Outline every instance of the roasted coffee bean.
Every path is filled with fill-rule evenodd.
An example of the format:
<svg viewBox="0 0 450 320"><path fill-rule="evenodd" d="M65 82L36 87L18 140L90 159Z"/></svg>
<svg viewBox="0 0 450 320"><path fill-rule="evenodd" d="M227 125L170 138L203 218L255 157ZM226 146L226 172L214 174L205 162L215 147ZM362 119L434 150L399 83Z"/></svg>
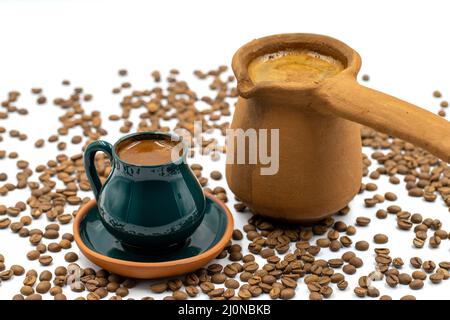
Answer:
<svg viewBox="0 0 450 320"><path fill-rule="evenodd" d="M357 255L353 252L349 251L345 253L342 256L342 260L346 262L349 262L352 258L356 256Z"/></svg>
<svg viewBox="0 0 450 320"><path fill-rule="evenodd" d="M409 285L410 289L414 290L418 290L423 288L424 284L422 280L416 279L412 281L411 282Z"/></svg>
<svg viewBox="0 0 450 320"><path fill-rule="evenodd" d="M50 272L51 271L45 270L44 271L43 270L39 276L39 280L42 281L50 281L52 278L52 273Z"/></svg>
<svg viewBox="0 0 450 320"><path fill-rule="evenodd" d="M362 259L361 259L357 257L354 257L350 259L349 264L355 266L353 267L358 268L362 267L363 263Z"/></svg>
<svg viewBox="0 0 450 320"><path fill-rule="evenodd" d="M354 290L355 295L358 297L362 298L366 296L367 294L367 289L359 287L356 287Z"/></svg>
<svg viewBox="0 0 450 320"><path fill-rule="evenodd" d="M284 288L286 289L282 289L280 293L280 298L284 300L288 300L293 298L295 295L295 290L294 290L290 288Z"/></svg>
<svg viewBox="0 0 450 320"><path fill-rule="evenodd" d="M20 289L20 293L25 296L29 296L34 293L34 289L30 286L24 286Z"/></svg>
<svg viewBox="0 0 450 320"><path fill-rule="evenodd" d="M384 196L386 200L391 201L396 201L397 199L397 195L395 193L391 192L386 192Z"/></svg>
<svg viewBox="0 0 450 320"><path fill-rule="evenodd" d="M356 224L359 226L365 226L369 225L369 224L371 220L370 218L366 217L358 217L356 220Z"/></svg>
<svg viewBox="0 0 450 320"><path fill-rule="evenodd" d="M366 241L359 241L355 243L355 249L361 251L367 251L369 248L369 243Z"/></svg>
<svg viewBox="0 0 450 320"><path fill-rule="evenodd" d="M50 289L51 287L51 283L48 281L41 281L36 287L36 292L40 293L41 294L47 293Z"/></svg>
<svg viewBox="0 0 450 320"><path fill-rule="evenodd" d="M188 296L188 294L187 293L180 290L179 290L172 292L172 297L176 300L187 300Z"/></svg>
<svg viewBox="0 0 450 320"><path fill-rule="evenodd" d="M422 265L423 270L428 273L432 273L435 269L436 268L436 264L432 261L430 260L426 260L428 261L424 261Z"/></svg>
<svg viewBox="0 0 450 320"><path fill-rule="evenodd" d="M207 293L206 294L215 289L214 283L213 285L211 282L205 281L207 282L202 282L200 285L200 287L203 293Z"/></svg>
<svg viewBox="0 0 450 320"><path fill-rule="evenodd" d="M394 288L395 287L399 284L399 277L395 275L391 274L390 274L386 276L386 282L389 286Z"/></svg>
<svg viewBox="0 0 450 320"><path fill-rule="evenodd" d="M426 273L425 273L421 271L414 271L412 274L412 278L415 279L421 280L425 280L427 277Z"/></svg>
<svg viewBox="0 0 450 320"><path fill-rule="evenodd" d="M346 264L348 265L344 265L343 269L342 269L344 273L349 274L347 275L351 275L355 273L356 273L356 269L355 266L351 265L352 264Z"/></svg>
<svg viewBox="0 0 450 320"><path fill-rule="evenodd" d="M437 284L443 281L441 280L444 280L444 275L441 273L434 273L432 274L431 274L429 278L432 283Z"/></svg>
<svg viewBox="0 0 450 320"><path fill-rule="evenodd" d="M416 237L416 238L413 239L413 243L414 247L419 248L423 248L423 247L425 243L425 241Z"/></svg>
<svg viewBox="0 0 450 320"><path fill-rule="evenodd" d="M232 234L233 241L234 240L242 240L243 238L242 232L240 231L241 230L235 229Z"/></svg>
<svg viewBox="0 0 450 320"><path fill-rule="evenodd" d="M409 274L405 273L402 273L398 275L398 279L400 284L404 285L408 285L412 280L412 278Z"/></svg>
<svg viewBox="0 0 450 320"><path fill-rule="evenodd" d="M375 243L380 244L384 244L388 242L388 237L386 235L382 234L376 234L373 239Z"/></svg>
<svg viewBox="0 0 450 320"><path fill-rule="evenodd" d="M418 213L416 213L412 215L410 219L414 224L420 224L423 220L422 215Z"/></svg>
<svg viewBox="0 0 450 320"><path fill-rule="evenodd" d="M78 255L76 253L72 252L69 252L65 254L64 258L67 262L71 263L74 262L78 260Z"/></svg>
<svg viewBox="0 0 450 320"><path fill-rule="evenodd" d="M214 180L220 180L222 177L222 175L220 171L212 171L210 175L210 177Z"/></svg>
<svg viewBox="0 0 450 320"><path fill-rule="evenodd" d="M225 282L226 278L225 274L221 273L216 273L211 276L211 282L215 284L221 284Z"/></svg>
<svg viewBox="0 0 450 320"><path fill-rule="evenodd" d="M226 288L234 289L238 289L240 284L239 283L237 280L233 279L227 279L224 284ZM263 281L264 283L264 279L263 277ZM275 280L274 283L276 280L274 277Z"/></svg>
<svg viewBox="0 0 450 320"><path fill-rule="evenodd" d="M404 230L409 230L411 229L413 225L411 221L405 220L401 219L397 221L397 225L399 229Z"/></svg>
<svg viewBox="0 0 450 320"><path fill-rule="evenodd" d="M50 265L52 263L53 259L52 257L48 255L44 255L39 257L39 261L41 265L46 266Z"/></svg>
<svg viewBox="0 0 450 320"><path fill-rule="evenodd" d="M432 236L429 241L429 244L431 248L435 248L439 247L439 246L441 243L441 238L437 236Z"/></svg>

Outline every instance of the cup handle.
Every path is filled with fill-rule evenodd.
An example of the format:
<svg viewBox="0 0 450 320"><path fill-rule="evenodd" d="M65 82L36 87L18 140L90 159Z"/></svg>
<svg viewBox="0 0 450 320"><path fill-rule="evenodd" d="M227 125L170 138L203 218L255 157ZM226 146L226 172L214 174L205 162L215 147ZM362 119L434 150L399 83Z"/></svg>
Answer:
<svg viewBox="0 0 450 320"><path fill-rule="evenodd" d="M102 187L102 184L95 167L95 156L98 151L102 151L107 155L111 162L111 165L113 165L113 161L112 151L113 147L110 143L101 140L97 140L88 145L85 151L84 156L84 165L86 172L87 177L89 181L95 197L97 201Z"/></svg>
<svg viewBox="0 0 450 320"><path fill-rule="evenodd" d="M446 162L450 162L450 122L424 109L384 93L369 88L359 84L353 79L340 78L335 81L330 81L320 88L320 96L325 102L324 104L329 112L341 117L370 127L381 132L391 135L412 143L428 151Z"/></svg>

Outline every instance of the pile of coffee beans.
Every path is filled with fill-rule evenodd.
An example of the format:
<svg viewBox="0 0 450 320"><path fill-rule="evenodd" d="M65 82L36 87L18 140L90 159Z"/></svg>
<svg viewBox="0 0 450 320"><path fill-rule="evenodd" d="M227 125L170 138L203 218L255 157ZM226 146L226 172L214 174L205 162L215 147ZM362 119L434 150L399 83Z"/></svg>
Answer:
<svg viewBox="0 0 450 320"><path fill-rule="evenodd" d="M18 241L27 241L32 249L21 254L29 261L26 268L0 254L0 282L14 282L19 284L16 294L10 298L17 300L66 299L70 297L89 300L109 299L113 300L130 299L134 292L148 292L141 299L183 300L196 297L218 300L242 300L261 296L268 299L291 299L305 293L313 300L337 298L349 291L354 297L390 300L396 288L404 287L411 292L401 300L414 300L413 291L438 284L450 277L450 262L426 260L419 257L420 251L437 249L450 238L441 221L431 213L409 212L396 203L398 195L390 190L380 190L376 180L385 179L394 186L403 185L408 196L450 207L450 168L448 164L409 143L364 127L360 131L365 153L362 159L365 177L359 192L365 197L361 204L362 211L349 214L357 199L334 215L311 226L277 223L251 214L246 205L233 197L226 187L223 162L219 162L226 151L224 137L237 96L234 77L230 75L225 65L206 72L195 69L194 76L208 87L209 95L201 95L180 77L178 69L171 69L166 77L158 70L148 73L152 87L135 89L125 68L117 71L121 82L110 91L119 99L119 108L108 114L86 108L86 104L95 101L92 94L64 79L62 85L71 90L69 96L48 98L41 87L33 87L31 92L40 108L51 104L60 112L55 118L49 113L48 119L59 123L57 130L49 136L40 136L38 132L25 134L26 129L7 129L8 118L29 116L28 109L22 106L19 91L9 91L0 108L0 161L15 161L16 172L0 172L0 230L0 235L9 232L18 237ZM134 131L168 131L181 129L194 134L194 121L202 121L202 139L189 139L190 158L200 159L204 163L191 163L191 168L205 190L225 202L230 202L235 215L242 215L249 219L245 225L238 225L224 251L209 265L185 276L161 281L140 281L125 278L102 269L82 266L87 260L80 260L71 233L61 230L69 230L79 208L93 198L82 162L83 149L91 142L108 136L105 123L116 123L117 133L124 134ZM412 257L391 256L390 241L392 234L387 231L363 238L358 235L370 229L375 220L389 222L395 216L394 231L407 234L418 256ZM32 155L19 155L14 149L14 144L5 145L4 134L22 144L30 138L35 149L54 150L56 156L49 157L45 163L31 165ZM101 153L96 155L96 168L103 182L111 171L109 160ZM26 191L27 196L12 204L9 197L18 190ZM440 100L438 115L444 116L449 103ZM217 164L208 174L204 168L206 162ZM66 154L69 144L79 152ZM433 95L436 99L442 99L442 94L436 90ZM55 261L60 255L64 264L56 266ZM363 81L369 81L369 75L363 75ZM214 136L212 130L221 133Z"/></svg>

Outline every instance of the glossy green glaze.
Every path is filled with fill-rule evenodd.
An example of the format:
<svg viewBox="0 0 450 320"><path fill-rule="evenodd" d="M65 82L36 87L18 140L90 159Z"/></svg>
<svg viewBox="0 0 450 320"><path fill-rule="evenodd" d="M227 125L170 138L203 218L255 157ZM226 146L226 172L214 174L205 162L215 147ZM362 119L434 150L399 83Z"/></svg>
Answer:
<svg viewBox="0 0 450 320"><path fill-rule="evenodd" d="M108 257L127 261L140 262L161 262L177 260L196 256L206 251L211 248L221 240L224 235L228 222L227 217L222 207L207 196L206 201L205 215L201 224L191 236L181 245L171 250L161 246L158 250L147 250L143 248L131 248L120 241L106 229L102 222L98 208L95 206L88 212L80 224L80 237L84 244L92 250L100 254Z"/></svg>
<svg viewBox="0 0 450 320"><path fill-rule="evenodd" d="M95 141L86 148L84 159L84 163L87 175L97 200L100 216L106 228L121 241L131 246L142 247L156 247L167 246L182 243L197 229L203 219L205 206L205 198L201 187L186 162L186 146L182 156L173 162L159 165L147 166L136 165L127 163L120 159L116 152L117 146L126 139L178 139L168 134L155 132L145 132L128 135L119 140L114 146L104 141ZM110 175L102 187L95 169L94 162L95 154L98 150L106 153L110 159L112 168Z"/></svg>

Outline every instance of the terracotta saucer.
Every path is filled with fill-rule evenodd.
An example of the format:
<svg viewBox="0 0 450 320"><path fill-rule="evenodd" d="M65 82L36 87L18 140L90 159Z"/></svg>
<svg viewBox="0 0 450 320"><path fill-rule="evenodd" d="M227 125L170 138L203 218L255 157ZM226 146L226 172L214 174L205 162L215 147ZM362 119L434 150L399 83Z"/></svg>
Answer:
<svg viewBox="0 0 450 320"><path fill-rule="evenodd" d="M191 272L202 267L215 258L224 249L231 237L233 229L233 217L225 204L210 194L206 194L206 212L202 223L192 236L181 246L168 250L164 247L158 252L129 247L121 243L108 232L101 222L95 199L91 200L79 210L74 222L74 238L81 251L90 261L103 268L114 273L127 277L149 279L175 276Z"/></svg>

